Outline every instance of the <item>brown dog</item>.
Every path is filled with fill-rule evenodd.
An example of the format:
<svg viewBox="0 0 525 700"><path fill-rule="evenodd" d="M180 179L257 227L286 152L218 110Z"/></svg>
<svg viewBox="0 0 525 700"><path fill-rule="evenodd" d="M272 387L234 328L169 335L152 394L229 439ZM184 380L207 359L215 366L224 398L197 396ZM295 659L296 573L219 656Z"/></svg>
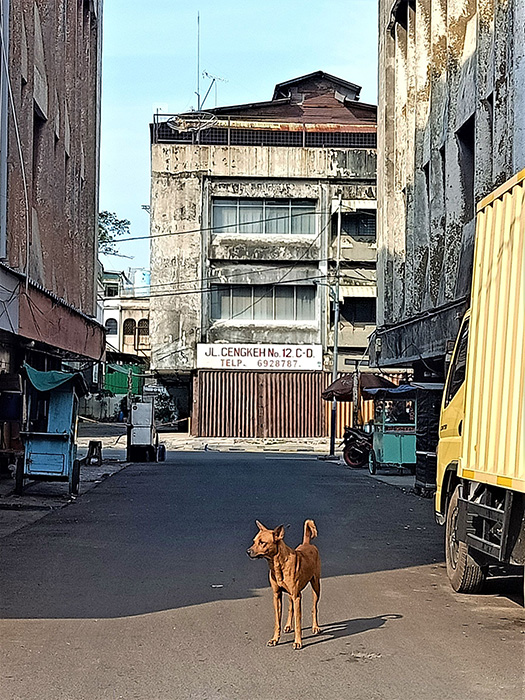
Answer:
<svg viewBox="0 0 525 700"><path fill-rule="evenodd" d="M313 592L312 629L313 634L319 634L321 630L318 624L318 603L320 595L320 559L318 549L309 542L317 536L317 529L313 519L305 520L303 542L294 550L284 543L284 525L271 530L256 521L259 531L247 553L252 558L265 558L268 562L270 583L272 588L275 617L274 636L267 642L268 646L274 646L278 644L281 632L282 600L283 590L289 594L290 600L288 616L284 631L291 632L293 618L295 633L293 649L302 649L301 630L301 593L307 584L311 583Z"/></svg>

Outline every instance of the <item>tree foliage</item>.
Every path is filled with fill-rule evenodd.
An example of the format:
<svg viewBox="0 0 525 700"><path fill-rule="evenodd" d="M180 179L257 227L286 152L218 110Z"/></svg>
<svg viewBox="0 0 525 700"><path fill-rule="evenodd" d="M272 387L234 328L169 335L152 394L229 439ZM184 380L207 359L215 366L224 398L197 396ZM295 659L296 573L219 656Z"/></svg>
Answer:
<svg viewBox="0 0 525 700"><path fill-rule="evenodd" d="M124 236L129 235L130 231L130 221L126 219L119 219L114 212L104 211L99 213L98 222L98 247L99 253L107 255L121 255L118 251L117 245L118 239Z"/></svg>

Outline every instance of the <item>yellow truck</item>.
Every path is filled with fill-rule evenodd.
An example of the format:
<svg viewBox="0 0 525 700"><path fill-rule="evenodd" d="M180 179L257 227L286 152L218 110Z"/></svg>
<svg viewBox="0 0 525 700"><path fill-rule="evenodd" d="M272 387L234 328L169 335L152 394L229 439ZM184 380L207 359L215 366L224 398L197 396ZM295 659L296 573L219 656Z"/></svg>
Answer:
<svg viewBox="0 0 525 700"><path fill-rule="evenodd" d="M482 587L490 564L499 563L525 566L525 292L525 169L480 202L477 208L476 235L470 309L463 320L456 342L444 390L440 419L435 507L437 523L446 526L445 549L447 572L452 586L456 591L474 593Z"/></svg>

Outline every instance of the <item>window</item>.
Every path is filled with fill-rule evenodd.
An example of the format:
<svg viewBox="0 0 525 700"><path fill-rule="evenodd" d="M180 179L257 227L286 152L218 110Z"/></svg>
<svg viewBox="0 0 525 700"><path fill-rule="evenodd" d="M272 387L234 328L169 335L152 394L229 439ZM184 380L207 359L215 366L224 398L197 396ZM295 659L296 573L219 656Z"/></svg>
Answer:
<svg viewBox="0 0 525 700"><path fill-rule="evenodd" d="M211 315L214 320L281 321L308 321L315 320L315 287L311 285L282 285L278 286L268 285L219 285L211 287Z"/></svg>
<svg viewBox="0 0 525 700"><path fill-rule="evenodd" d="M149 335L149 320L147 319L140 319L137 325L138 335L139 336L145 336Z"/></svg>
<svg viewBox="0 0 525 700"><path fill-rule="evenodd" d="M109 318L105 323L105 328L107 335L117 335L118 327L117 322L115 319Z"/></svg>
<svg viewBox="0 0 525 700"><path fill-rule="evenodd" d="M123 335L126 336L133 336L135 335L136 327L136 321L133 319L129 318L124 321L123 328Z"/></svg>
<svg viewBox="0 0 525 700"><path fill-rule="evenodd" d="M464 209L466 221L470 221L474 217L475 213L474 183L475 167L475 118L473 115L456 133L458 147L459 165L463 190Z"/></svg>
<svg viewBox="0 0 525 700"><path fill-rule="evenodd" d="M212 205L212 217L215 233L239 233L249 235L260 234L283 235L293 234L302 235L310 235L316 233L315 214L315 202L311 200L300 200L282 199L270 200L266 199L214 198Z"/></svg>
<svg viewBox="0 0 525 700"><path fill-rule="evenodd" d="M118 284L107 284L106 283L104 292L106 297L114 297L118 296Z"/></svg>
<svg viewBox="0 0 525 700"><path fill-rule="evenodd" d="M374 325L376 322L376 298L358 297L345 297L343 302L340 305L340 314L343 319L354 325Z"/></svg>
<svg viewBox="0 0 525 700"><path fill-rule="evenodd" d="M348 235L356 239L364 239L368 242L374 242L376 239L376 210L358 210L354 212L343 212L341 215L341 234ZM333 236L337 235L338 217L337 213L333 215L332 226Z"/></svg>
<svg viewBox="0 0 525 700"><path fill-rule="evenodd" d="M467 321L461 331L460 338L457 346L448 375L446 390L446 398L445 405L448 405L460 389L466 377L466 370L469 326Z"/></svg>

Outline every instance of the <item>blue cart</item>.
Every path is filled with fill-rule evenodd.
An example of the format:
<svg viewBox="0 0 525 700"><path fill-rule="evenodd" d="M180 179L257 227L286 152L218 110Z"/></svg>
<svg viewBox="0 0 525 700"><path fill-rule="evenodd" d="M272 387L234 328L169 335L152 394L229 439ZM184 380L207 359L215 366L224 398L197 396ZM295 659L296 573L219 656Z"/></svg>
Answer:
<svg viewBox="0 0 525 700"><path fill-rule="evenodd" d="M23 372L28 381L27 388L26 427L21 433L24 444L24 457L17 462L15 481L15 493L22 494L25 479L68 482L71 495L79 492L80 464L76 457L76 437L79 399L89 392L81 374L57 371L39 372L25 363Z"/></svg>
<svg viewBox="0 0 525 700"><path fill-rule="evenodd" d="M369 471L373 474L382 466L394 467L400 470L406 469L415 470L416 460L416 413L417 409L415 391L412 385L403 385L389 389L368 389L365 394L373 396L374 400L373 447L369 455Z"/></svg>
<svg viewBox="0 0 525 700"><path fill-rule="evenodd" d="M373 475L380 466L394 466L400 470L407 468L416 474L416 489L420 486L421 494L425 494L435 488L435 468L438 431L439 410L443 388L443 383L413 382L412 383L390 388L370 388L363 391L364 395L374 399L373 448L369 456L369 470Z"/></svg>

